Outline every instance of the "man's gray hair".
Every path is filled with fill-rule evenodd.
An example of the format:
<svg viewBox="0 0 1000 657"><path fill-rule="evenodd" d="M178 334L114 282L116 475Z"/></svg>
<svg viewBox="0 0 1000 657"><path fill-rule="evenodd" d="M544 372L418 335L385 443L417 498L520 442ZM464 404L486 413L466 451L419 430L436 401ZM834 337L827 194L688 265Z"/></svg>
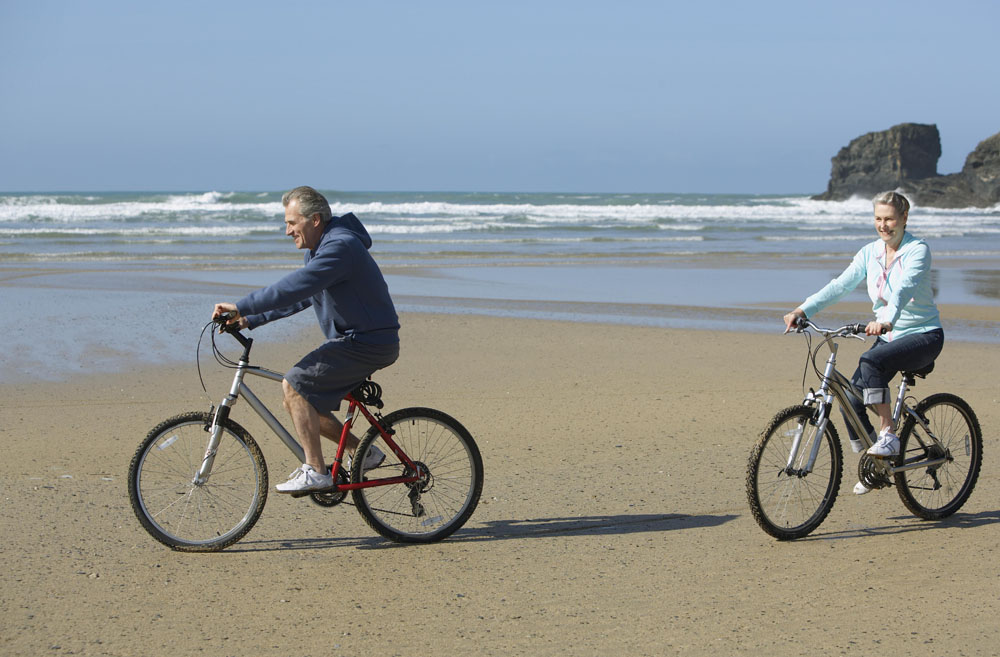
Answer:
<svg viewBox="0 0 1000 657"><path fill-rule="evenodd" d="M311 217L315 214L320 214L323 223L329 222L332 217L332 212L329 204L326 198L319 192L313 188L308 186L299 186L283 194L282 199L283 206L286 207L293 201L298 201L298 212L306 217Z"/></svg>
<svg viewBox="0 0 1000 657"><path fill-rule="evenodd" d="M882 204L892 206L901 215L906 215L910 208L910 203L903 195L893 191L887 191L876 195L873 199L873 205L877 205Z"/></svg>

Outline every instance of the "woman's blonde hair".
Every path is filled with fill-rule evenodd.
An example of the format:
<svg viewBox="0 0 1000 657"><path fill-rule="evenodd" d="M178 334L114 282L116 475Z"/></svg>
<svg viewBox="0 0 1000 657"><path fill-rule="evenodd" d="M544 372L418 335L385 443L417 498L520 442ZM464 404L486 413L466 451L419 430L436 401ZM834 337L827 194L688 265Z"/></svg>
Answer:
<svg viewBox="0 0 1000 657"><path fill-rule="evenodd" d="M873 205L877 205L882 204L891 206L896 209L900 215L906 216L910 207L910 203L903 195L893 191L887 191L876 195L873 199Z"/></svg>

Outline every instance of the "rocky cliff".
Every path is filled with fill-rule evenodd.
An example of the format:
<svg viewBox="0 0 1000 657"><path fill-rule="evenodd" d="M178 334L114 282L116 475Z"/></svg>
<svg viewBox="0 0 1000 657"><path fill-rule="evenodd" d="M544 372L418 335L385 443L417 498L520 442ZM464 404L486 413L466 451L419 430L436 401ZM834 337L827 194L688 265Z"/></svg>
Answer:
<svg viewBox="0 0 1000 657"><path fill-rule="evenodd" d="M886 131L869 133L853 140L832 159L831 176L826 193L813 197L818 200L844 200L853 196L872 196L881 191L896 189L909 195L914 204L933 207L988 207L1000 203L1000 133L985 140L968 156L961 173L946 175L937 175L937 162L941 153L940 136L936 125L906 123L895 126Z"/></svg>

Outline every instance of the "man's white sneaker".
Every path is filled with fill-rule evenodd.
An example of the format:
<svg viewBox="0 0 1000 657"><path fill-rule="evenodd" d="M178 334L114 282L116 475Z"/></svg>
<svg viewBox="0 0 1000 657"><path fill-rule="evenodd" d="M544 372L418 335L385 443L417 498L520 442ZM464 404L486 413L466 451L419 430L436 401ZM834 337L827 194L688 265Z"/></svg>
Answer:
<svg viewBox="0 0 1000 657"><path fill-rule="evenodd" d="M855 495L862 495L866 494L872 490L859 481L855 485L853 491Z"/></svg>
<svg viewBox="0 0 1000 657"><path fill-rule="evenodd" d="M849 442L853 453L861 453L864 449L864 444L859 440L850 439Z"/></svg>
<svg viewBox="0 0 1000 657"><path fill-rule="evenodd" d="M317 491L328 489L333 486L333 479L330 474L317 472L313 467L308 464L304 464L293 471L286 482L276 485L277 492L282 493L293 493Z"/></svg>
<svg viewBox="0 0 1000 657"><path fill-rule="evenodd" d="M885 429L879 435L877 442L868 450L867 454L877 458L884 458L898 455L899 451L899 439L891 430Z"/></svg>
<svg viewBox="0 0 1000 657"><path fill-rule="evenodd" d="M372 446L370 447L363 463L363 471L366 472L379 466L380 466L387 456L376 446ZM350 473L352 466L352 457L348 456L345 463L345 469Z"/></svg>

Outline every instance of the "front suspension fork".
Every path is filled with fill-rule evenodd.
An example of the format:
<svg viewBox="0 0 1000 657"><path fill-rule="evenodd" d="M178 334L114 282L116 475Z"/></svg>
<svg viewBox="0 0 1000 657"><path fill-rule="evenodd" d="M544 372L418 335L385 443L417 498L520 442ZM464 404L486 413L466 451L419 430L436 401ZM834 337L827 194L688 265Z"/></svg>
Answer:
<svg viewBox="0 0 1000 657"><path fill-rule="evenodd" d="M217 409L210 425L205 427L210 434L208 444L200 466L192 482L196 486L204 485L209 479L221 439L224 424L228 418L231 406L235 401L235 396L229 395L223 401Z"/></svg>

